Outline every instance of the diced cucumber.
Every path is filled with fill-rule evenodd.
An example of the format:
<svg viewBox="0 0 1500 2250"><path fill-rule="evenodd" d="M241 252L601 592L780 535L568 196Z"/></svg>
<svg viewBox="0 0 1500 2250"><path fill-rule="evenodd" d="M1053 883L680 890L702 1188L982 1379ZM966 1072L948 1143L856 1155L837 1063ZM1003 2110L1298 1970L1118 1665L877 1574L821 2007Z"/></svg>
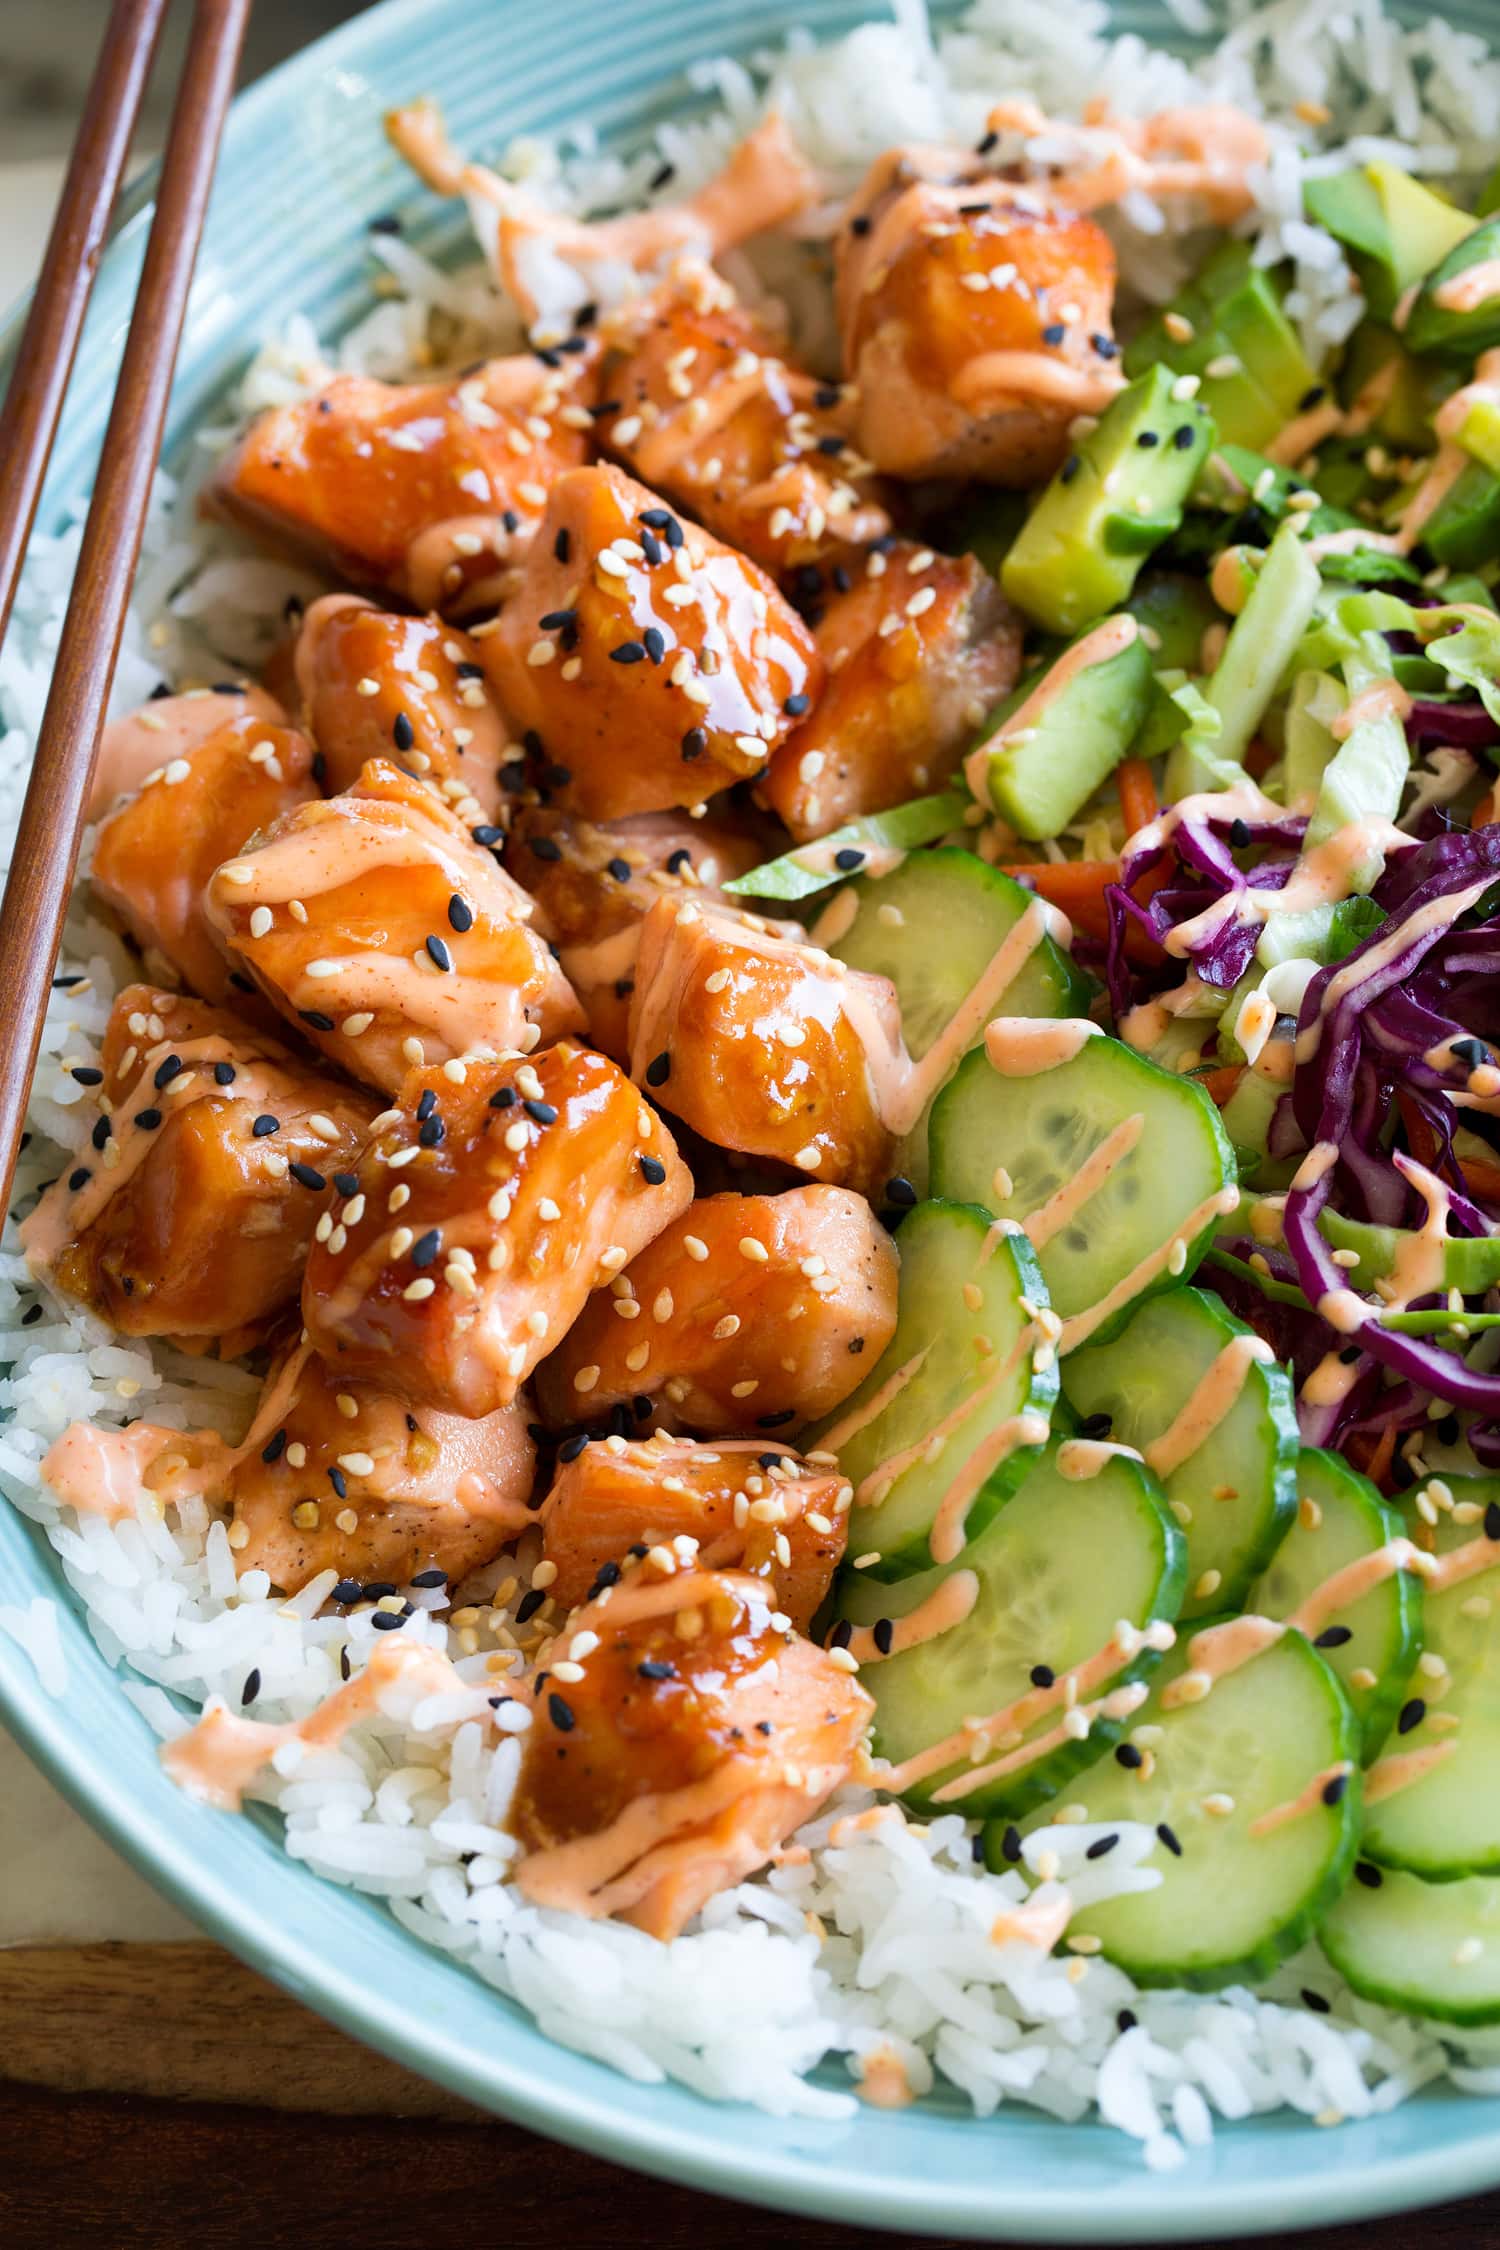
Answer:
<svg viewBox="0 0 1500 2250"><path fill-rule="evenodd" d="M961 1568L979 1578L978 1600L963 1620L930 1640L863 1667L861 1681L875 1698L875 1748L898 1763L944 1740L971 1717L1005 1710L1036 1687L1038 1667L1060 1678L1107 1646L1121 1619L1138 1628L1175 1615L1184 1575L1183 1539L1163 1507L1156 1479L1129 1459L1115 1455L1084 1480L1062 1473L1055 1439L1013 1497L954 1565L907 1578L896 1587L872 1585L864 1572L846 1571L836 1596L839 1616L865 1628L906 1617ZM1072 1736L944 1807L935 1796L973 1761L957 1759L904 1793L913 1806L960 1810L969 1817L1021 1813L1051 1797L1120 1737L1121 1724L1099 1713L1082 1740ZM1157 1660L1147 1647L1104 1682L1099 1693L1138 1677ZM1058 1698L1024 1728L1031 1739L1057 1732L1065 1708Z"/></svg>
<svg viewBox="0 0 1500 2250"><path fill-rule="evenodd" d="M1457 309L1442 301L1462 274L1472 267L1485 266L1491 280L1500 252L1500 218L1491 218L1466 233L1424 280L1403 329L1403 339L1413 353L1429 352L1469 364L1478 354L1500 345L1500 289L1491 288L1471 309Z"/></svg>
<svg viewBox="0 0 1500 2250"><path fill-rule="evenodd" d="M952 789L923 797L879 814L864 816L722 885L725 890L737 895L790 901L814 895L845 880L873 855L914 850L962 827L973 808L967 793Z"/></svg>
<svg viewBox="0 0 1500 2250"><path fill-rule="evenodd" d="M1420 1670L1384 1754L1426 1762L1417 1779L1369 1806L1363 1848L1367 1858L1439 1881L1500 1870L1500 1550L1494 1565L1441 1592L1424 1586L1422 1628L1425 1658L1440 1661L1445 1671L1430 1678ZM1454 1512L1438 1511L1434 1540L1439 1553L1484 1536L1486 1511L1500 1501L1500 1478L1455 1476L1444 1479L1455 1505ZM1454 1522L1460 1508L1468 1520Z"/></svg>
<svg viewBox="0 0 1500 2250"><path fill-rule="evenodd" d="M1127 754L1151 702L1153 657L1139 631L1126 645L1071 672L1069 649L1054 659L1061 687L1050 688L1046 672L1028 677L992 715L976 747L990 740L995 744L983 765L984 787L975 789L1017 834L1031 841L1056 837ZM1008 738L1003 731L1036 695L1042 699L1034 718Z"/></svg>
<svg viewBox="0 0 1500 2250"><path fill-rule="evenodd" d="M1000 583L1007 596L1048 631L1068 635L1120 605L1129 594L1145 556L1175 530L1214 435L1213 423L1199 400L1175 398L1176 378L1169 367L1152 365L1118 395L1040 497L1002 562Z"/></svg>
<svg viewBox="0 0 1500 2250"><path fill-rule="evenodd" d="M1024 1236L992 1230L986 1211L955 1202L932 1201L918 1205L901 1226L897 1329L891 1343L859 1389L808 1442L836 1449L841 1467L856 1489L850 1520L850 1556L876 1553L872 1575L891 1580L951 1557L935 1551L947 1529L975 1539L1020 1482L1046 1437L1058 1385L1055 1358L1035 1328L1034 1314L1047 1300L1037 1263ZM995 1456L965 1508L954 1506L976 1457Z"/></svg>
<svg viewBox="0 0 1500 2250"><path fill-rule="evenodd" d="M1267 1149L1270 1129L1282 1089L1255 1070L1244 1071L1221 1112L1221 1122L1235 1150L1242 1177L1261 1182L1272 1163Z"/></svg>
<svg viewBox="0 0 1500 2250"><path fill-rule="evenodd" d="M1304 1942L1343 1886L1355 1854L1358 1824L1358 1732L1346 1699L1328 1666L1299 1633L1290 1632L1215 1683L1203 1700L1174 1706L1162 1700L1181 1671L1194 1664L1198 1635L1174 1650L1154 1676L1151 1696L1131 1725L1132 1741L1146 1740L1150 1760L1130 1770L1107 1758L1094 1766L1068 1791L1090 1823L1136 1821L1154 1825L1162 1839L1147 1864L1161 1868L1161 1886L1084 1908L1070 1924L1069 1935L1095 1934L1107 1955L1139 1983L1209 1989L1263 1977ZM1303 1808L1256 1834L1256 1823L1295 1804Z"/></svg>
<svg viewBox="0 0 1500 2250"><path fill-rule="evenodd" d="M1199 1616L1238 1604L1283 1537L1296 1505L1297 1424L1290 1382L1281 1366L1248 1357L1257 1340L1217 1299L1197 1289L1180 1288L1141 1303L1112 1343L1073 1352L1065 1366L1067 1402L1083 1417L1109 1416L1111 1438L1140 1450L1162 1480L1168 1505L1187 1536L1187 1576L1183 1615ZM1176 1467L1154 1450L1176 1425L1183 1443L1198 1439Z"/></svg>
<svg viewBox="0 0 1500 2250"><path fill-rule="evenodd" d="M1360 1997L1422 2018L1475 2027L1500 2022L1500 1880L1483 1876L1433 1884L1400 1870L1370 1870L1380 1876L1376 1883L1352 1882L1326 1917L1318 1936L1328 1960Z"/></svg>
<svg viewBox="0 0 1500 2250"><path fill-rule="evenodd" d="M1411 1231L1349 1219L1328 1209L1319 1216L1320 1230L1334 1248L1357 1253L1358 1263L1348 1271L1347 1286L1358 1291L1368 1291L1394 1270L1402 1247L1414 1240ZM1474 1296L1500 1283L1500 1235L1468 1238L1446 1237L1443 1246L1443 1289L1458 1289L1465 1296Z"/></svg>
<svg viewBox="0 0 1500 2250"><path fill-rule="evenodd" d="M1331 726L1346 708L1348 698L1340 682L1329 671L1307 670L1298 672L1292 684L1284 723L1283 776L1285 802L1291 812L1310 812L1317 799L1324 773L1339 749Z"/></svg>
<svg viewBox="0 0 1500 2250"><path fill-rule="evenodd" d="M1198 1085L1162 1070L1113 1038L1090 1037L1070 1060L1023 1078L1001 1074L982 1050L968 1056L933 1107L929 1138L933 1192L985 1207L1047 1236L1037 1251L1053 1308L1074 1327L1063 1343L1103 1342L1122 1325L1132 1304L1189 1274L1212 1238L1216 1215L1233 1208L1234 1153L1214 1105ZM1063 1200L1084 1165L1114 1137L1110 1157L1098 1159L1101 1177L1084 1198Z"/></svg>
<svg viewBox="0 0 1500 2250"><path fill-rule="evenodd" d="M960 847L940 847L914 854L888 875L858 878L850 887L857 903L853 922L827 945L830 952L856 970L888 977L896 987L906 1048L915 1059L924 1056L958 1010L1035 898L1019 882ZM1043 1017L1075 1014L1087 1005L1091 987L1064 948L1045 936L990 1012Z"/></svg>
<svg viewBox="0 0 1500 2250"><path fill-rule="evenodd" d="M1401 1535L1404 1528L1398 1513L1385 1505L1375 1487L1334 1453L1304 1448L1296 1465L1296 1493L1313 1506L1299 1511L1249 1601L1249 1608L1272 1618L1286 1618L1337 1573ZM1363 1594L1313 1635L1314 1643L1342 1683L1360 1726L1365 1761L1380 1747L1402 1701L1420 1647L1421 1583L1409 1571L1398 1571Z"/></svg>

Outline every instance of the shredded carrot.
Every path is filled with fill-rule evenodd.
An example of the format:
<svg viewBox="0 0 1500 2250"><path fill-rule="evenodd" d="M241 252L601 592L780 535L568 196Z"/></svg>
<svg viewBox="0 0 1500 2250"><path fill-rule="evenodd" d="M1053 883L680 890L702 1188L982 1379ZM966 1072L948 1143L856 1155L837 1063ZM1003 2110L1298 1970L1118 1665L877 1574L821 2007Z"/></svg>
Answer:
<svg viewBox="0 0 1500 2250"><path fill-rule="evenodd" d="M1361 1454L1367 1456L1362 1462L1356 1461L1370 1481L1383 1490L1394 1458L1397 1436L1394 1425L1388 1425L1374 1442L1366 1435L1356 1435L1350 1442L1350 1455Z"/></svg>
<svg viewBox="0 0 1500 2250"><path fill-rule="evenodd" d="M1219 1067L1203 1075L1199 1080L1216 1105L1221 1108L1228 1102L1244 1074L1245 1065L1233 1064Z"/></svg>
<svg viewBox="0 0 1500 2250"><path fill-rule="evenodd" d="M1474 830L1500 819L1500 782L1491 786L1475 805L1470 817L1470 826Z"/></svg>
<svg viewBox="0 0 1500 2250"><path fill-rule="evenodd" d="M1471 1193L1491 1202L1500 1201L1500 1164L1473 1157L1466 1153L1459 1156L1458 1160L1465 1182Z"/></svg>
<svg viewBox="0 0 1500 2250"><path fill-rule="evenodd" d="M1104 890L1120 878L1120 863L1116 860L1101 861L1041 862L1008 866L1005 871L1063 910L1076 930L1103 942L1109 937L1109 912Z"/></svg>
<svg viewBox="0 0 1500 2250"><path fill-rule="evenodd" d="M1421 1108L1403 1091L1398 1096L1398 1105L1411 1154L1419 1162L1430 1167L1438 1153L1436 1137Z"/></svg>
<svg viewBox="0 0 1500 2250"><path fill-rule="evenodd" d="M1117 783L1119 802L1126 836L1131 837L1155 819L1159 809L1154 780L1149 763L1144 758L1128 757L1117 768Z"/></svg>

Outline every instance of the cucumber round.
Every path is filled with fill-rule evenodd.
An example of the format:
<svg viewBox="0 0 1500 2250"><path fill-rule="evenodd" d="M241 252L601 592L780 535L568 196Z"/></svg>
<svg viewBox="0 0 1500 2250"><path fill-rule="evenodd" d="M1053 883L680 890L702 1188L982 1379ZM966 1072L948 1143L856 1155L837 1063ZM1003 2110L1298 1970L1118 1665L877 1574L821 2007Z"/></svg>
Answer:
<svg viewBox="0 0 1500 2250"><path fill-rule="evenodd" d="M1020 884L967 849L940 847L910 855L889 875L859 878L851 887L857 902L855 920L828 950L855 969L888 977L897 989L906 1048L915 1060L925 1055L956 1012L1035 897ZM1043 1017L1072 1015L1086 1009L1091 988L1065 950L1046 936L999 1001L995 1013Z"/></svg>
<svg viewBox="0 0 1500 2250"><path fill-rule="evenodd" d="M1451 1743L1444 1756L1415 1782L1369 1807L1363 1850L1369 1859L1438 1881L1500 1872L1500 1561L1494 1566L1443 1592L1422 1591L1422 1630L1425 1656L1447 1666L1447 1680L1419 1668L1397 1720L1398 1733L1386 1744L1386 1756L1413 1753ZM1452 1512L1440 1512L1434 1539L1439 1554L1482 1535L1484 1509L1500 1500L1500 1478L1452 1476L1443 1480L1467 1520L1455 1523Z"/></svg>
<svg viewBox="0 0 1500 2250"><path fill-rule="evenodd" d="M875 1699L875 1748L891 1761L903 1761L959 1729L966 1718L1003 1709L1032 1690L1039 1665L1058 1678L1108 1644L1117 1621L1125 1619L1138 1627L1176 1614L1185 1572L1184 1541L1164 1507L1159 1485L1140 1465L1116 1455L1087 1480L1071 1480L1060 1473L1056 1440L1030 1469L1020 1489L954 1565L908 1577L893 1587L869 1583L865 1572L846 1571L835 1596L839 1616L863 1627L907 1616L960 1567L978 1575L979 1597L965 1620L930 1640L862 1668L861 1681ZM959 1760L903 1793L910 1805L971 1815L1019 1814L1051 1797L1120 1738L1121 1724L1099 1715L1082 1741L1070 1738L1023 1767L947 1804L934 1804L934 1794L965 1769ZM1145 1648L1108 1681L1110 1689L1141 1676L1158 1658ZM1055 1730L1064 1710L1058 1703L1027 1729L1033 1736Z"/></svg>
<svg viewBox="0 0 1500 2250"><path fill-rule="evenodd" d="M1306 1940L1342 1888L1354 1859L1358 1833L1358 1727L1331 1669L1300 1634L1290 1631L1238 1669L1219 1679L1201 1701L1164 1709L1160 1698L1169 1682L1191 1663L1195 1637L1179 1644L1154 1677L1152 1694L1129 1729L1136 1745L1146 1727L1151 1758L1132 1771L1107 1757L1084 1774L1069 1793L1091 1823L1134 1820L1166 1828L1181 1856L1163 1839L1147 1863L1163 1872L1160 1887L1083 1908L1070 1925L1069 1935L1097 1935L1105 1954L1142 1985L1178 1985L1203 1990L1262 1978ZM1337 1767L1353 1769L1305 1810L1265 1834L1250 1833L1259 1817L1296 1801L1318 1775ZM1233 1804L1230 1811L1206 1809L1204 1799Z"/></svg>
<svg viewBox="0 0 1500 2250"><path fill-rule="evenodd" d="M1298 1441L1294 1401L1288 1377L1280 1365L1252 1362L1231 1408L1181 1464L1162 1476L1168 1505L1187 1535L1187 1588L1182 1614L1191 1618L1237 1606L1279 1545L1295 1512ZM1067 1401L1082 1417L1109 1415L1111 1438L1147 1453L1189 1402L1226 1346L1253 1333L1215 1298L1194 1288L1180 1288L1138 1304L1112 1342L1074 1352L1064 1364Z"/></svg>
<svg viewBox="0 0 1500 2250"><path fill-rule="evenodd" d="M1376 1887L1353 1882L1328 1913L1318 1936L1329 1961L1359 1996L1422 2017L1468 2026L1500 2023L1500 1880L1482 1875L1435 1884L1402 1870L1384 1871Z"/></svg>
<svg viewBox="0 0 1500 2250"><path fill-rule="evenodd" d="M1034 1442L1012 1444L991 1469L968 1507L964 1530L972 1542L1023 1478L1044 1441L1058 1387L1055 1353L1036 1330L1034 1315L1047 1301L1035 1257L1023 1235L995 1233L985 1212L972 1206L934 1200L917 1206L901 1225L897 1328L891 1342L858 1391L806 1441L815 1448L833 1440L843 1472L856 1487L849 1532L849 1555L875 1554L871 1575L890 1580L927 1567L934 1559L930 1543L939 1511L966 1464L982 1443L1022 1415L1035 1417L1041 1433ZM840 1437L899 1371L921 1355L917 1371L867 1423ZM873 1497L875 1473L911 1448L916 1456L878 1500ZM949 1423L949 1435L936 1454L923 1451L923 1441Z"/></svg>
<svg viewBox="0 0 1500 2250"><path fill-rule="evenodd" d="M1304 1448L1296 1464L1296 1493L1315 1503L1312 1513L1298 1512L1247 1605L1271 1618L1285 1618L1335 1573L1404 1532L1399 1513L1386 1505L1373 1485L1332 1452ZM1409 1571L1397 1571L1339 1614L1314 1641L1343 1686L1361 1727L1364 1759L1367 1763L1382 1743L1406 1694L1421 1643L1422 1583Z"/></svg>
<svg viewBox="0 0 1500 2250"><path fill-rule="evenodd" d="M1193 1082L1165 1072L1112 1037L1089 1038L1070 1060L1026 1078L1001 1075L981 1049L967 1056L933 1106L930 1129L932 1193L990 1208L1024 1224L1075 1177L1084 1161L1116 1131L1142 1120L1134 1144L1065 1225L1041 1244L1037 1255L1054 1310L1077 1327L1063 1345L1103 1342L1122 1327L1134 1302L1175 1284L1195 1268L1235 1190L1234 1153L1211 1099ZM1000 1201L996 1188L997 1166L1009 1176L1010 1194Z"/></svg>

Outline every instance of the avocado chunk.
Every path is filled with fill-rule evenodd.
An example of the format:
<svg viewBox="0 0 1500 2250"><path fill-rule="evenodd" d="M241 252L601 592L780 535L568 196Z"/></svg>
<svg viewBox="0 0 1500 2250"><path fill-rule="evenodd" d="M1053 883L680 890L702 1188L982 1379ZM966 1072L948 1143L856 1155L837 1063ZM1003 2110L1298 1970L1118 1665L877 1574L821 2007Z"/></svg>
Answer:
<svg viewBox="0 0 1500 2250"><path fill-rule="evenodd" d="M1500 216L1477 224L1424 279L1403 331L1404 339L1413 352L1427 352L1465 362L1500 343ZM1463 302L1463 279L1473 269L1473 280L1468 286L1477 294L1472 305Z"/></svg>
<svg viewBox="0 0 1500 2250"><path fill-rule="evenodd" d="M1415 358L1392 329L1366 318L1350 338L1340 379L1340 396L1348 409L1367 398L1370 418L1361 435L1366 445L1372 438L1405 452L1423 452L1433 447L1433 419L1442 402L1458 384L1458 371L1440 362Z"/></svg>
<svg viewBox="0 0 1500 2250"><path fill-rule="evenodd" d="M1425 278L1477 225L1473 217L1394 166L1378 162L1305 184L1304 200L1308 215L1343 244L1360 279L1370 313L1378 320L1390 320L1406 292Z"/></svg>
<svg viewBox="0 0 1500 2250"><path fill-rule="evenodd" d="M1027 513L1027 494L990 487L975 494L942 526L941 543L946 551L953 554L972 553L989 575L999 582L1003 562L1025 522Z"/></svg>
<svg viewBox="0 0 1500 2250"><path fill-rule="evenodd" d="M1456 434L1458 443L1464 451L1496 475L1500 475L1500 406L1490 399L1478 399L1468 410Z"/></svg>
<svg viewBox="0 0 1500 2250"><path fill-rule="evenodd" d="M1140 331L1127 349L1124 365L1132 377L1159 363L1202 378L1201 400L1213 417L1221 440L1249 447L1263 447L1301 407L1319 380L1283 310L1278 284L1269 271L1253 266L1247 245L1229 242L1216 250L1172 305ZM1184 321L1192 334L1182 335Z"/></svg>
<svg viewBox="0 0 1500 2250"><path fill-rule="evenodd" d="M1179 380L1169 368L1155 367L1120 393L1092 431L1046 487L1001 565L1000 581L1005 594L1046 630L1068 635L1127 600L1144 558L1180 525L1184 503L1202 467L1214 434L1212 421L1195 397L1178 398Z"/></svg>
<svg viewBox="0 0 1500 2250"><path fill-rule="evenodd" d="M977 748L993 742L987 761L974 756L968 768L971 780L983 773L975 795L986 795L997 814L1024 839L1040 840L1056 836L1126 754L1148 708L1153 684L1151 651L1133 618L1108 619L1042 671L1031 675L993 715ZM1073 654L1098 636L1117 641L1113 626L1129 627L1130 638L1092 661ZM1007 734L1007 724L1022 721Z"/></svg>
<svg viewBox="0 0 1500 2250"><path fill-rule="evenodd" d="M1500 556L1500 478L1478 460L1470 460L1422 528L1421 541L1436 563L1463 570L1474 570Z"/></svg>
<svg viewBox="0 0 1500 2250"><path fill-rule="evenodd" d="M1223 618L1204 580L1183 573L1153 569L1143 573L1125 607L1138 620L1155 669L1198 670L1204 633Z"/></svg>

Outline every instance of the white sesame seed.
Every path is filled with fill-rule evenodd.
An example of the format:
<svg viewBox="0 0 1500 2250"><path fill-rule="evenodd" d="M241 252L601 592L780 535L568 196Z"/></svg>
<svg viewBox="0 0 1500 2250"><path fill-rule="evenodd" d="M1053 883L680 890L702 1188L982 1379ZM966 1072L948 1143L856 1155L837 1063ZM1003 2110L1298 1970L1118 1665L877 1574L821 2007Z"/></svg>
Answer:
<svg viewBox="0 0 1500 2250"><path fill-rule="evenodd" d="M822 1152L815 1144L806 1144L794 1154L793 1162L798 1168L809 1172L819 1169L822 1161Z"/></svg>
<svg viewBox="0 0 1500 2250"><path fill-rule="evenodd" d="M754 1263L766 1263L769 1259L769 1253L765 1244L755 1237L747 1236L740 1239L738 1247L742 1256Z"/></svg>
<svg viewBox="0 0 1500 2250"><path fill-rule="evenodd" d="M270 908L261 905L253 908L249 921L249 933L253 939L259 939L268 933L273 926L274 917Z"/></svg>
<svg viewBox="0 0 1500 2250"><path fill-rule="evenodd" d="M422 1276L406 1286L402 1293L403 1297L406 1301L422 1301L432 1296L436 1289L436 1284L430 1277Z"/></svg>

